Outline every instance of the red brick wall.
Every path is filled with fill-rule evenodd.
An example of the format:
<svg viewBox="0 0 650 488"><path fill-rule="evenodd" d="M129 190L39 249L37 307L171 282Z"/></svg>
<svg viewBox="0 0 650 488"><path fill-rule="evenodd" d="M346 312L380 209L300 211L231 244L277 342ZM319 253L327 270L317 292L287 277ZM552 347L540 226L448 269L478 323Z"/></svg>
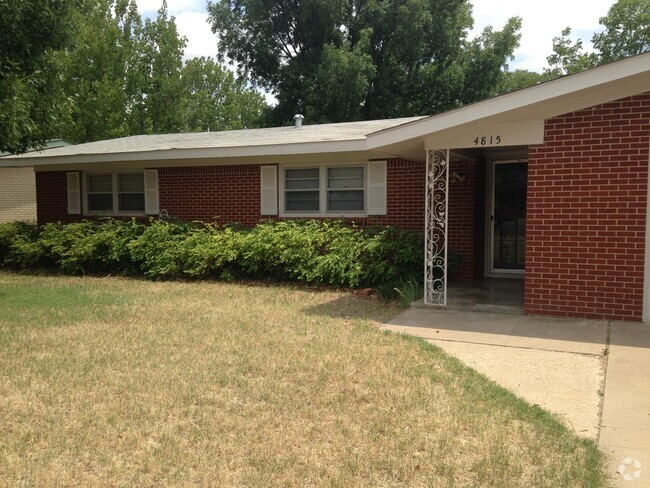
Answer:
<svg viewBox="0 0 650 488"><path fill-rule="evenodd" d="M545 123L545 144L530 147L529 155L527 227L525 313L625 320L642 320L646 206L650 136L650 93L640 95L554 118Z"/></svg>
<svg viewBox="0 0 650 488"><path fill-rule="evenodd" d="M246 225L253 225L260 220L260 172L259 165L234 165L230 166L209 166L162 168L158 169L159 195L159 207L168 211L169 215L186 220L198 220L222 223L237 222Z"/></svg>
<svg viewBox="0 0 650 488"><path fill-rule="evenodd" d="M451 161L450 172L455 173L465 180L461 181L450 178L448 202L448 245L450 250L461 255L462 259L460 267L453 276L455 280L470 281L475 278L475 257L476 253L475 244L476 235L475 214L475 202L476 168L475 163L463 161Z"/></svg>
<svg viewBox="0 0 650 488"><path fill-rule="evenodd" d="M411 230L424 232L425 191L426 181L426 163L400 159L389 159L387 170L387 215L378 219L382 223L399 226Z"/></svg>
<svg viewBox="0 0 650 488"><path fill-rule="evenodd" d="M200 220L221 223L238 222L245 225L253 225L263 218L260 214L260 174L259 165L244 165L159 168L158 172L160 209L167 210L170 216L188 220ZM424 227L425 165L421 162L390 158L388 162L388 177L387 196L388 216L354 219L359 225L390 224L421 232ZM82 220L83 216L67 215L66 172L37 172L38 217L39 223Z"/></svg>
<svg viewBox="0 0 650 488"><path fill-rule="evenodd" d="M260 173L258 165L235 165L231 166L219 166L164 168L159 169L159 188L160 208L168 211L171 216L189 220L215 221L220 223L237 222L247 225L253 225L263 218L260 214ZM387 200L388 214L384 217L377 217L353 219L355 223L362 225L383 224L391 224L422 232L424 225L425 168L424 163L392 158L388 163L388 175Z"/></svg>
<svg viewBox="0 0 650 488"><path fill-rule="evenodd" d="M66 172L59 171L55 172L36 172L36 190L37 212L37 222L41 224L58 221L63 222L71 222L82 219L80 215L69 215L67 212L67 185Z"/></svg>

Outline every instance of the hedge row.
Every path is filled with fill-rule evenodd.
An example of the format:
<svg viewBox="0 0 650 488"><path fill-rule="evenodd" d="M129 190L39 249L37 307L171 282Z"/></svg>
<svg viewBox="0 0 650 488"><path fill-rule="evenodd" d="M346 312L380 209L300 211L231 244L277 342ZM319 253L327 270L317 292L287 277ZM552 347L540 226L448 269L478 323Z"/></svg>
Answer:
<svg viewBox="0 0 650 488"><path fill-rule="evenodd" d="M7 268L32 270L43 269L74 275L107 273L136 276L143 275L155 279L196 278L213 278L227 280L235 278L266 279L345 287L389 285L414 278L421 281L423 257L422 234L404 231L394 227L361 228L338 221L268 221L251 228L232 226L219 227L195 222L173 222L153 220L146 224L135 221L108 219L67 224L53 223L42 226L20 223L0 224L0 265Z"/></svg>

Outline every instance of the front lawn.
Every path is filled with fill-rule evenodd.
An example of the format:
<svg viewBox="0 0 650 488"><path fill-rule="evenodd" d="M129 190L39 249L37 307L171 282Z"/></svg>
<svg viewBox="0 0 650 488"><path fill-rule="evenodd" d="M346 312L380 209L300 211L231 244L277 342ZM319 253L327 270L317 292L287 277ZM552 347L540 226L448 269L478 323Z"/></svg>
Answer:
<svg viewBox="0 0 650 488"><path fill-rule="evenodd" d="M376 325L399 312L378 302L337 292L217 283L156 283L123 279L31 277L0 273L0 486L364 486L603 487L602 457L592 442L577 438L547 413L520 400L423 341L379 332Z"/></svg>

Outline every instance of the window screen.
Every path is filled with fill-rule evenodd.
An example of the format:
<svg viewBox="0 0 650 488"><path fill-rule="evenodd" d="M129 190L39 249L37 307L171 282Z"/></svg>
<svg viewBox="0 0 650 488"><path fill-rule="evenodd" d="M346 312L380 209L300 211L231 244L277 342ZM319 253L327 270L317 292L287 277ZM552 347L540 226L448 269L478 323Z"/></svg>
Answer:
<svg viewBox="0 0 650 488"><path fill-rule="evenodd" d="M127 173L125 174L118 174L118 201L119 211L132 212L144 212L145 208L144 177L144 173Z"/></svg>
<svg viewBox="0 0 650 488"><path fill-rule="evenodd" d="M319 189L320 185L319 174L319 168L312 168L302 169L285 169L285 211L297 211L318 212L320 209L320 194Z"/></svg>
<svg viewBox="0 0 650 488"><path fill-rule="evenodd" d="M94 174L88 176L87 180L88 184L88 210L92 212L105 212L113 210L113 182L111 174Z"/></svg>
<svg viewBox="0 0 650 488"><path fill-rule="evenodd" d="M328 211L364 211L364 167L337 167L327 169L327 207Z"/></svg>

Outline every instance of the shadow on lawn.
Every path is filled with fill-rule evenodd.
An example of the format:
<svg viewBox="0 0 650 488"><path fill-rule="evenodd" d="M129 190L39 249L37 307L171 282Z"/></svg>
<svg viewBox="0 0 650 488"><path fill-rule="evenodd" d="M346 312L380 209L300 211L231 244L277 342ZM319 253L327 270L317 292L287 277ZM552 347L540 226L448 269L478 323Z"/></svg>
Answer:
<svg viewBox="0 0 650 488"><path fill-rule="evenodd" d="M304 312L309 315L320 316L324 316L337 319L353 319L375 321L382 323L396 316L403 310L394 304L383 302L376 297L359 297L351 294L348 294L338 297L326 303L304 308Z"/></svg>

